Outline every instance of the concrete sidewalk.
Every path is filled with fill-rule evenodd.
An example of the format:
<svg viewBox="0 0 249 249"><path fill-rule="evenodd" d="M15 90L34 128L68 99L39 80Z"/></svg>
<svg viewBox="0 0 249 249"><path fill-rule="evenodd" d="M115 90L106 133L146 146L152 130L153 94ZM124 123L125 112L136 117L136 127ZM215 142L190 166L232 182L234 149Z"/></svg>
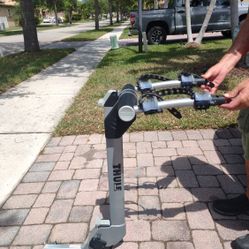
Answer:
<svg viewBox="0 0 249 249"><path fill-rule="evenodd" d="M103 36L98 40L85 44L74 52L57 63L5 93L0 96L0 177L0 205L5 200L32 164L49 139L51 134L78 92L86 82L96 66L110 48L109 36L114 34L120 36L125 25L114 29L114 31Z"/></svg>
<svg viewBox="0 0 249 249"><path fill-rule="evenodd" d="M248 216L226 217L216 214L212 209L211 201L215 199L231 197L244 191L245 181L240 134L236 129L229 129L209 130L163 131L131 133L124 136L124 149L125 199L127 234L118 249L231 249L230 242L238 236L246 234L249 226ZM52 138L0 211L0 248L42 249L44 243L82 243L98 217L108 218L108 187L106 153L104 136L100 134L58 137Z"/></svg>

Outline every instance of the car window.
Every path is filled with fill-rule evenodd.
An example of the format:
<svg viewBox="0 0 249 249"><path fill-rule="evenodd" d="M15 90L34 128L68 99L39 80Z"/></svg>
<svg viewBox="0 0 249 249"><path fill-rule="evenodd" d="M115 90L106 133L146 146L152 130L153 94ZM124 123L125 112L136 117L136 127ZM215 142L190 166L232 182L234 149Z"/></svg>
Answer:
<svg viewBox="0 0 249 249"><path fill-rule="evenodd" d="M201 0L193 0L190 2L190 6L192 7L196 7L203 6L203 1Z"/></svg>
<svg viewBox="0 0 249 249"><path fill-rule="evenodd" d="M168 8L174 8L174 0L168 0Z"/></svg>
<svg viewBox="0 0 249 249"><path fill-rule="evenodd" d="M229 0L217 0L216 3L217 6L229 6L230 4Z"/></svg>
<svg viewBox="0 0 249 249"><path fill-rule="evenodd" d="M177 7L181 7L185 6L185 1L183 0L176 0L176 5L175 6ZM174 2L175 1L168 1L171 2L172 2L172 7L174 7ZM170 7L170 3L169 2L169 7Z"/></svg>
<svg viewBox="0 0 249 249"><path fill-rule="evenodd" d="M191 3L191 7L208 6L210 5L210 0L192 0Z"/></svg>

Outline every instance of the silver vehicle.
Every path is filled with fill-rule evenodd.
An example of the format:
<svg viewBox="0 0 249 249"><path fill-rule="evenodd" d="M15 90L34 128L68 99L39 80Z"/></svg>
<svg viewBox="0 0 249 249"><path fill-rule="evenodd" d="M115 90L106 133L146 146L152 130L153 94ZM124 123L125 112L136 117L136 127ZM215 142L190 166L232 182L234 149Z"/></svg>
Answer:
<svg viewBox="0 0 249 249"><path fill-rule="evenodd" d="M178 34L186 34L187 30L186 31L185 0L169 0L167 8L162 9L144 10L142 17L142 31L146 32L148 40L150 44L157 43L161 43L166 41L167 35ZM221 31L224 36L229 36L231 24L230 23L230 5L229 0L217 0L216 5L213 12L208 26L207 31ZM191 13L192 29L193 33L199 32L211 0L191 0ZM248 11L248 3L239 2L239 21L242 22L246 18ZM137 12L131 12L130 16L131 28L131 33L137 32L138 28L138 16Z"/></svg>

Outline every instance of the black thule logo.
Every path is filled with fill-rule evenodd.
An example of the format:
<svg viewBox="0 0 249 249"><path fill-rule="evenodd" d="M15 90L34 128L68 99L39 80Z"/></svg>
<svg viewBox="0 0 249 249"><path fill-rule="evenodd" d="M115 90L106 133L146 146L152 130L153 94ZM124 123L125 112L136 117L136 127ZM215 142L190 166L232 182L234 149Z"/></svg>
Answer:
<svg viewBox="0 0 249 249"><path fill-rule="evenodd" d="M117 164L119 165L113 165L113 177L114 187L114 191L121 191L122 189L122 179L121 164Z"/></svg>

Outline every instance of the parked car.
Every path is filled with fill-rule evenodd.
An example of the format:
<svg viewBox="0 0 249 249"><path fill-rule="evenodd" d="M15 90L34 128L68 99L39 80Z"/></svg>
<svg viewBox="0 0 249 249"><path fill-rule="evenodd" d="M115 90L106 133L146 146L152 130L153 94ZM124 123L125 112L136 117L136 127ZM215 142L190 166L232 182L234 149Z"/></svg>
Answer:
<svg viewBox="0 0 249 249"><path fill-rule="evenodd" d="M52 23L52 21L51 17L45 17L42 22L45 23Z"/></svg>
<svg viewBox="0 0 249 249"><path fill-rule="evenodd" d="M146 32L148 41L151 44L158 43L162 43L166 41L167 35L178 34L187 34L186 25L185 4L185 0L168 0L168 8L162 9L144 10L142 14L142 31ZM221 31L224 36L229 36L231 27L230 18L230 5L229 0L217 0L217 1L207 28L207 31ZM192 32L195 33L199 31L205 17L210 0L191 0L191 10ZM130 15L131 33L133 34L138 32L138 12L131 12ZM248 3L239 2L239 21L242 22L246 18L248 11Z"/></svg>
<svg viewBox="0 0 249 249"><path fill-rule="evenodd" d="M54 17L46 17L43 19L43 23L56 23L56 18ZM58 21L58 23L63 23L63 21L64 21L62 17L57 17Z"/></svg>

